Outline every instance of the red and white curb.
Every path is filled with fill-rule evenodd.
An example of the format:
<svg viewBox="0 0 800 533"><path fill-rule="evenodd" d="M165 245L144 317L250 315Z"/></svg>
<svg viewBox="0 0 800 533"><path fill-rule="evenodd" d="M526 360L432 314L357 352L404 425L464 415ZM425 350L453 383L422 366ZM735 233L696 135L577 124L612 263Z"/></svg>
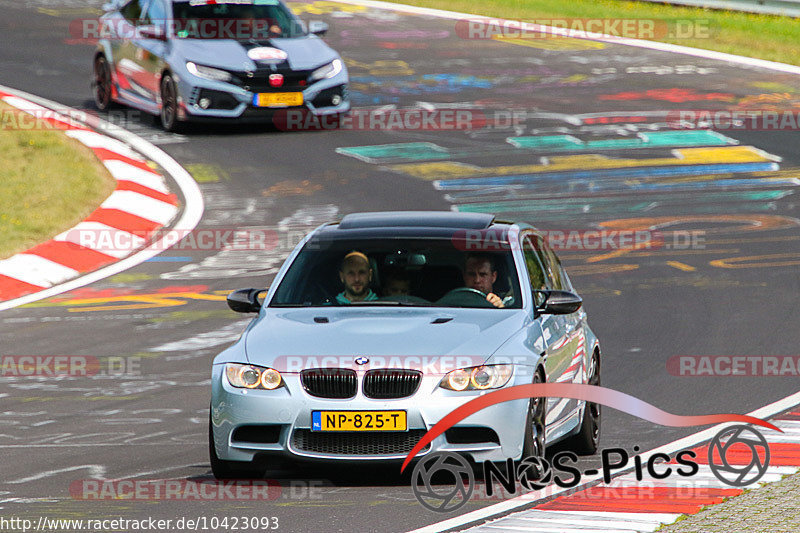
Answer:
<svg viewBox="0 0 800 533"><path fill-rule="evenodd" d="M797 472L800 467L800 411L794 411L777 417L771 421L785 433L781 434L767 430L762 431L770 447L770 462L765 474L755 483L743 488L733 487L720 481L707 466L708 444L691 448L696 454L696 460L700 468L696 475L686 478L674 475L660 480L644 478L640 482L633 473L613 478L610 485L597 485L560 497L531 509L516 513L467 530L471 533L495 533L500 531L584 533L617 532L653 532L663 524L671 524L681 516L695 514L706 506L720 503L726 498L737 496L747 489L754 489L779 480L785 475ZM734 448L725 455L730 465L746 467L752 463L751 451L739 453ZM660 471L666 468L675 461L659 466Z"/></svg>
<svg viewBox="0 0 800 533"><path fill-rule="evenodd" d="M166 242L174 243L181 240L170 234L183 235L195 228L203 213L203 200L197 184L181 166L161 150L140 138L100 120L95 121L110 134L100 133L72 119L71 108L0 85L0 100L30 115L90 148L117 182L115 190L85 220L50 240L0 262L0 311L80 287L132 267L168 249ZM177 196L170 191L163 176L148 166L147 159L153 160L166 170L180 188L185 204L181 211ZM158 231L160 239L150 243L146 237L174 222L175 231Z"/></svg>
<svg viewBox="0 0 800 533"><path fill-rule="evenodd" d="M730 423L715 426L641 454L642 464L646 465L649 458L658 453L673 456L679 451L689 449L696 452L694 460L699 466L699 472L690 478L673 474L665 479L654 479L645 472L642 480L637 480L632 465L605 485L600 475L585 477L579 486L567 490L553 485L456 517L415 530L410 533L429 533L456 530L472 533L496 533L504 531L547 533L653 532L663 525L671 524L681 516L695 514L706 506L718 504L725 499L779 480L784 476L800 471L800 392L747 414L770 421L784 433L757 427L770 446L770 461L765 474L755 483L745 487L733 487L720 481L708 468L708 441ZM752 456L749 450L740 452L733 447L725 456L731 465L744 467L751 464ZM674 460L668 463L657 463L659 472L674 464ZM527 509L513 512L523 506ZM478 524L468 529L463 527Z"/></svg>

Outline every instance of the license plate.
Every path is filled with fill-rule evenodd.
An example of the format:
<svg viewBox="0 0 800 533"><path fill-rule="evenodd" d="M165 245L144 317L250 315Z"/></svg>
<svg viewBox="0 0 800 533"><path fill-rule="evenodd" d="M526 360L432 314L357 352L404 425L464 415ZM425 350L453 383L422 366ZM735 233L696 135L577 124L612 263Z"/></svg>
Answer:
<svg viewBox="0 0 800 533"><path fill-rule="evenodd" d="M312 431L407 431L406 411L312 411Z"/></svg>
<svg viewBox="0 0 800 533"><path fill-rule="evenodd" d="M280 107L299 106L303 104L303 92L287 92L285 93L259 93L254 96L254 105L260 107Z"/></svg>

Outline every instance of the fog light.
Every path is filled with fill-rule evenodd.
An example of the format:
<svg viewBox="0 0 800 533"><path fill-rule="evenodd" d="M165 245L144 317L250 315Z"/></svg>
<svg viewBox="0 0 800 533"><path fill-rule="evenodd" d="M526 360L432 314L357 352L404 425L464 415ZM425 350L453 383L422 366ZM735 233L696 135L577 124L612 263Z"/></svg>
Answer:
<svg viewBox="0 0 800 533"><path fill-rule="evenodd" d="M211 100L208 98L201 98L198 103L201 108L203 109L207 109L209 108L211 104Z"/></svg>
<svg viewBox="0 0 800 533"><path fill-rule="evenodd" d="M331 101L333 105L339 105L342 101L342 97L338 95L334 95L333 97L332 95Z"/></svg>

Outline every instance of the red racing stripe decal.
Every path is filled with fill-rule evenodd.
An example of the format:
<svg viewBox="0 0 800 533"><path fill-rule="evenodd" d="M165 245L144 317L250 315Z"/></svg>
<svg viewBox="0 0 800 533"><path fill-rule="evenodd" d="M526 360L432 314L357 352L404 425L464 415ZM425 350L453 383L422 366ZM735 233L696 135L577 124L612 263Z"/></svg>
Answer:
<svg viewBox="0 0 800 533"><path fill-rule="evenodd" d="M125 180L122 178L118 180L118 184L115 190L123 190L132 191L155 199L169 204L177 206L178 204L177 196L174 194L166 194L134 182Z"/></svg>
<svg viewBox="0 0 800 533"><path fill-rule="evenodd" d="M702 487L693 488L683 487L618 487L596 486L568 496L562 497L537 507L538 510L580 511L629 512L656 513L672 513L693 514L699 511L703 506L720 503L726 498L742 494L742 489Z"/></svg>
<svg viewBox="0 0 800 533"><path fill-rule="evenodd" d="M133 232L143 237L145 233L153 232L162 225L158 223L142 218L120 210L114 209L99 208L90 215L84 221L98 222L114 228L133 233Z"/></svg>
<svg viewBox="0 0 800 533"><path fill-rule="evenodd" d="M0 300L4 300L16 298L27 294L43 290L45 287L34 285L0 274Z"/></svg>
<svg viewBox="0 0 800 533"><path fill-rule="evenodd" d="M770 455L769 466L796 466L800 465L800 444L792 443L779 443L769 443ZM727 450L724 456L729 464L745 466L750 464L753 461L752 450L743 446L741 449L737 445ZM708 446L701 446L692 450L698 455L694 460L699 464L708 464ZM763 449L759 448L755 450L763 463L765 458ZM715 453L715 464L720 464L722 462L717 453ZM670 461L671 465L676 462Z"/></svg>
<svg viewBox="0 0 800 533"><path fill-rule="evenodd" d="M91 148L97 157L101 160L114 160L121 161L128 164L149 172L156 172L145 161L132 158L122 154L103 148L96 147Z"/></svg>
<svg viewBox="0 0 800 533"><path fill-rule="evenodd" d="M117 261L117 258L107 255L71 242L59 241L52 241L52 240L36 246L25 253L37 255L81 272L88 272L110 263Z"/></svg>

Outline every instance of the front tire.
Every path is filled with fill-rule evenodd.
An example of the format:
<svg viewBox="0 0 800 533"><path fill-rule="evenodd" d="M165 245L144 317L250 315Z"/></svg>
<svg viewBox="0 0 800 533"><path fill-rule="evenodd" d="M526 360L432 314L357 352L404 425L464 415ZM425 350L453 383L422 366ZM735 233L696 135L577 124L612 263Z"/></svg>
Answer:
<svg viewBox="0 0 800 533"><path fill-rule="evenodd" d="M107 111L113 106L112 89L113 80L112 79L110 67L106 58L102 55L98 55L95 60L94 65L93 95L96 107L101 111Z"/></svg>
<svg viewBox="0 0 800 533"><path fill-rule="evenodd" d="M545 434L546 398L542 397L530 398L529 408L526 419L522 455L521 459L528 457L545 458L546 445ZM532 382L535 384L544 382L541 372L537 371Z"/></svg>
<svg viewBox="0 0 800 533"><path fill-rule="evenodd" d="M183 125L178 119L178 92L177 85L171 74L167 73L162 76L160 89L161 95L161 109L159 115L161 126L165 131L176 133L181 130Z"/></svg>

